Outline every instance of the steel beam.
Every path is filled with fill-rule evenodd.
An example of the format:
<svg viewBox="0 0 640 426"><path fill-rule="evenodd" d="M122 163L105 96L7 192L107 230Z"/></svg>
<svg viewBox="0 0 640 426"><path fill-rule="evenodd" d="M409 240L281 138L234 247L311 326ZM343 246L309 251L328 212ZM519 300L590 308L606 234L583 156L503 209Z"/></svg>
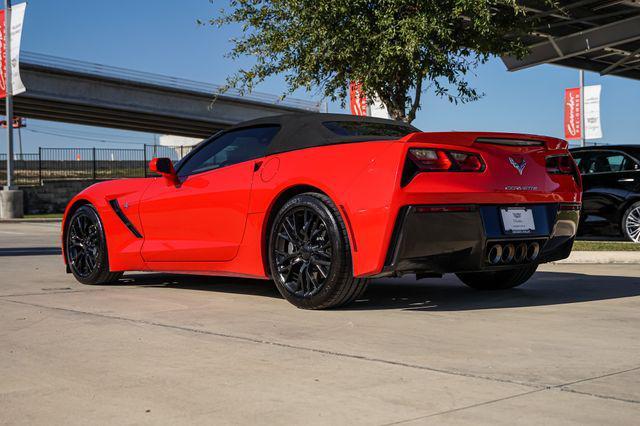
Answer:
<svg viewBox="0 0 640 426"><path fill-rule="evenodd" d="M595 72L599 73L611 63L606 63L589 60L577 57L570 58L555 62L555 64L572 68ZM637 80L640 80L640 70L631 68L622 68L615 71L615 76L624 77Z"/></svg>
<svg viewBox="0 0 640 426"><path fill-rule="evenodd" d="M633 41L640 40L640 15L630 18L558 38L531 46L529 55L521 59L513 56L503 56L502 59L509 71L514 71L546 63L552 63L584 54L601 50L605 48Z"/></svg>
<svg viewBox="0 0 640 426"><path fill-rule="evenodd" d="M600 75L605 75L610 73L616 69L617 68L621 67L626 64L630 61L637 55L640 53L640 48L639 48L629 54L618 61L609 66L600 72Z"/></svg>

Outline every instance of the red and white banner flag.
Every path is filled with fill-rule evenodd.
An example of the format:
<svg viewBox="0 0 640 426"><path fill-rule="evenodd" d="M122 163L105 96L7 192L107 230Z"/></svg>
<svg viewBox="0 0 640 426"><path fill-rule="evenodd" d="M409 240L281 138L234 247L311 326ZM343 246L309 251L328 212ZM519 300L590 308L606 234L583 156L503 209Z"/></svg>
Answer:
<svg viewBox="0 0 640 426"><path fill-rule="evenodd" d="M580 88L571 88L565 90L564 111L564 121L565 139L582 139L581 126L581 121L582 113L581 109Z"/></svg>
<svg viewBox="0 0 640 426"><path fill-rule="evenodd" d="M12 73L12 94L17 95L26 91L26 89L21 79L19 69L19 56L26 3L21 3L12 7L11 20L11 67ZM6 45L5 10L0 10L0 49L1 57L0 94L0 99L5 98L7 93L6 88Z"/></svg>
<svg viewBox="0 0 640 426"><path fill-rule="evenodd" d="M584 127L585 139L589 140L602 138L603 136L601 125L600 112L600 107L601 85L584 86L584 119L585 123Z"/></svg>
<svg viewBox="0 0 640 426"><path fill-rule="evenodd" d="M367 112L368 107L367 103L367 99L362 90L362 84L357 82L350 82L350 107L352 115L364 116L368 115Z"/></svg>

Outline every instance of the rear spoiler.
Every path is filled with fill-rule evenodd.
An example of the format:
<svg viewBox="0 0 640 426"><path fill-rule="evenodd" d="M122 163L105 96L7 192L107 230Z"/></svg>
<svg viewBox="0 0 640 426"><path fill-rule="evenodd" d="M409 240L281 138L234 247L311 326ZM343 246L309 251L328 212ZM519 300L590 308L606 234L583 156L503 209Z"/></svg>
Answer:
<svg viewBox="0 0 640 426"><path fill-rule="evenodd" d="M510 146L545 146L545 142L541 140L529 139L524 139L502 138L490 138L483 137L475 139L475 143L480 143L497 145Z"/></svg>
<svg viewBox="0 0 640 426"><path fill-rule="evenodd" d="M568 147L568 143L561 139L550 137L524 134L506 133L457 132L415 132L407 135L401 139L402 142L409 143L429 143L450 145L465 146L469 147L475 144L484 144L515 147L543 147L550 151L561 150L566 150Z"/></svg>

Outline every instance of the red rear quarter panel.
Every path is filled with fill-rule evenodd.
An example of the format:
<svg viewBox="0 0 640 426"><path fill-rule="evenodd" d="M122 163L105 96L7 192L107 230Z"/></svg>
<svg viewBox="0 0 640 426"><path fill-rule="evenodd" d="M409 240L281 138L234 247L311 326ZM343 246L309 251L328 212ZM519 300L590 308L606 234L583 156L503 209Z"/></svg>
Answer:
<svg viewBox="0 0 640 426"><path fill-rule="evenodd" d="M394 188L401 166L397 141L377 141L326 146L279 154L266 159L263 167L269 172L254 179L250 212L262 216L262 237L256 241L264 241L267 233L266 225L273 206L279 195L291 188L302 185L307 185L317 188L329 196L337 206L348 229L353 258L354 274L359 275L366 273L370 263L367 259L376 258L380 248L379 244L380 234L384 234L391 221L389 210L394 194ZM278 162L277 171L273 171L273 162Z"/></svg>

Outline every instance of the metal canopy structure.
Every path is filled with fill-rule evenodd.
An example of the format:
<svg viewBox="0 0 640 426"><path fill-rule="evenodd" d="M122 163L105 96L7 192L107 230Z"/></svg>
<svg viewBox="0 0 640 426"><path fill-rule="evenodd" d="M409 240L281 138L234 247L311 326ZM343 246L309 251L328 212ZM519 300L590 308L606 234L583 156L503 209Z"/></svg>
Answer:
<svg viewBox="0 0 640 426"><path fill-rule="evenodd" d="M539 22L535 32L524 40L530 47L530 54L521 59L509 56L501 58L509 71L513 71L548 63L596 72L602 75L615 75L640 80L640 0L558 0L554 8L542 1L520 1L532 18Z"/></svg>

